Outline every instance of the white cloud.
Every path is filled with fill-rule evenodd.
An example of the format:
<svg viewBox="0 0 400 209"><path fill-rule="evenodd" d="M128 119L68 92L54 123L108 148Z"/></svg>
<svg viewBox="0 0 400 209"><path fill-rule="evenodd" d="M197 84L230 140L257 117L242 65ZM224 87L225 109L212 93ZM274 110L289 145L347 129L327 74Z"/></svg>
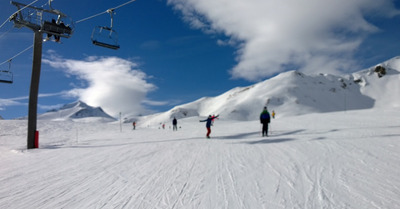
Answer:
<svg viewBox="0 0 400 209"><path fill-rule="evenodd" d="M64 105L63 104L49 105L42 105L38 104L38 108L45 110L55 110L60 108Z"/></svg>
<svg viewBox="0 0 400 209"><path fill-rule="evenodd" d="M7 98L9 99L0 98L0 109L1 111L6 110L6 107L11 106L24 106L28 104L20 101L22 100L26 100L29 98L27 97L16 97L14 98Z"/></svg>
<svg viewBox="0 0 400 209"><path fill-rule="evenodd" d="M0 98L0 110L5 110L7 106L27 106L29 101L29 96L20 96L22 97L18 97L3 99L5 98ZM58 93L49 93L43 94L43 93L38 95L39 98L50 97L62 95L64 95L67 93L65 92L60 92ZM48 110L49 108L49 106L44 106L39 104L38 107L42 109ZM59 104L58 106L60 106ZM53 107L52 109L54 109Z"/></svg>
<svg viewBox="0 0 400 209"><path fill-rule="evenodd" d="M17 101L17 99L1 99L0 97L0 110L4 110L6 108L4 107L10 106L25 105L22 103Z"/></svg>
<svg viewBox="0 0 400 209"><path fill-rule="evenodd" d="M181 11L185 20L192 26L203 30L207 33L211 32L224 34L232 39L229 43L237 43L237 64L231 71L233 77L244 78L250 80L256 80L287 70L297 69L307 71L328 72L332 73L344 70L355 63L352 56L362 42L366 35L378 31L377 27L369 23L365 18L369 15L388 17L398 15L399 11L395 9L391 0L360 0L356 1L342 0L287 0L283 1L269 0L168 0L168 4L172 5L177 10ZM218 44L228 43L219 40Z"/></svg>
<svg viewBox="0 0 400 209"><path fill-rule="evenodd" d="M51 59L43 59L43 62L52 66L52 67L65 69L65 72L69 75L76 76L79 81L84 81L84 85L73 89L66 93L70 96L76 97L88 104L92 106L100 106L108 113L115 116L121 112L124 114L145 114L149 111L143 106L144 102L149 103L146 97L147 93L156 89L156 86L147 82L148 76L143 72L137 69L137 64L128 60L115 57L89 57L85 60L80 60L62 59L52 55Z"/></svg>

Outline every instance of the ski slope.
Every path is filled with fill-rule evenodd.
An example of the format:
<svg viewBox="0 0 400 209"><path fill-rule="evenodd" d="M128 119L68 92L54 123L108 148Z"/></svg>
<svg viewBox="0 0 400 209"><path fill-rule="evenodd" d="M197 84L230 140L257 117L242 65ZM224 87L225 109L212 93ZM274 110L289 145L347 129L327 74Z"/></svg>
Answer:
<svg viewBox="0 0 400 209"><path fill-rule="evenodd" d="M168 123L165 130L157 126L140 126L133 130L131 124L122 124L122 130L119 122L103 123L92 121L37 121L40 132L40 149L26 150L26 120L0 120L0 208L39 208L43 209L66 208L183 208L223 209L288 208L400 208L400 113L398 109L381 110L370 109L353 111L312 114L282 118L278 117L272 121L269 138L260 136L260 125L258 121L238 121L226 120L222 115L212 128L211 139L205 139L205 123L199 123L201 116L178 120L179 131L173 132Z"/></svg>

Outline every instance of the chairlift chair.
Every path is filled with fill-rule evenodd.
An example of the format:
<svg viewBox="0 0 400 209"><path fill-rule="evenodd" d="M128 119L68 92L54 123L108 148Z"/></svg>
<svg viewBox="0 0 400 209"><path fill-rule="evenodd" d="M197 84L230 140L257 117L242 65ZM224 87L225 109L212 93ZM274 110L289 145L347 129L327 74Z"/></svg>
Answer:
<svg viewBox="0 0 400 209"><path fill-rule="evenodd" d="M9 69L7 70L0 70L0 83L5 83L12 84L13 82L13 74L10 70L11 62L11 60L9 60Z"/></svg>
<svg viewBox="0 0 400 209"><path fill-rule="evenodd" d="M60 22L59 24L53 19L55 21L49 22L50 21L45 21L42 23L40 31L44 33L50 34L56 36L64 37L65 38L69 38L72 33L72 29L70 26L66 26L63 22Z"/></svg>
<svg viewBox="0 0 400 209"><path fill-rule="evenodd" d="M60 11L52 9L53 10L46 11L45 16L46 14L46 20L43 20L41 24L40 31L39 29L40 32L48 34L49 38L52 34L56 37L61 37L68 38L72 35L73 31L73 21Z"/></svg>
<svg viewBox="0 0 400 209"><path fill-rule="evenodd" d="M93 44L99 46L115 50L120 48L120 46L118 44L118 37L116 31L111 28L102 26L98 26L93 29L93 30L91 38Z"/></svg>
<svg viewBox="0 0 400 209"><path fill-rule="evenodd" d="M5 83L12 84L13 82L13 76L12 72L4 70L5 71L1 70L3 71L0 71L0 83Z"/></svg>
<svg viewBox="0 0 400 209"><path fill-rule="evenodd" d="M100 26L95 27L93 30L91 38L93 44L99 46L115 50L120 48L119 44L118 43L118 38L117 34L115 30L113 30L113 17L114 9L109 9L108 8L107 13L109 13L111 18L111 22L110 27Z"/></svg>
<svg viewBox="0 0 400 209"><path fill-rule="evenodd" d="M65 14L58 10L54 9L51 5L51 4L53 0L49 0L48 5L49 3L50 10L46 13L51 16L51 22L46 20L42 22L41 27L41 32L46 33L49 35L52 35L60 37L69 38L72 34L73 31L71 27L73 23Z"/></svg>

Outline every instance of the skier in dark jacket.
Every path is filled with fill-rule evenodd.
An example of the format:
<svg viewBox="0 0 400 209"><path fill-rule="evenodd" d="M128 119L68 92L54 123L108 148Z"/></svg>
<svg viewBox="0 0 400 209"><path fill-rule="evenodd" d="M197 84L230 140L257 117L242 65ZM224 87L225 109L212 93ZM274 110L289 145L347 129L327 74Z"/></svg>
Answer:
<svg viewBox="0 0 400 209"><path fill-rule="evenodd" d="M173 131L177 131L177 120L174 116L173 122L172 120L173 126Z"/></svg>
<svg viewBox="0 0 400 209"><path fill-rule="evenodd" d="M267 107L264 107L264 110L261 112L260 117L260 123L264 124L263 125L262 132L262 136L268 136L268 125L270 122L270 115L267 109Z"/></svg>
<svg viewBox="0 0 400 209"><path fill-rule="evenodd" d="M133 125L133 130L135 130L136 126L136 122L135 121L131 124Z"/></svg>
<svg viewBox="0 0 400 209"><path fill-rule="evenodd" d="M208 118L204 120L200 120L200 122L206 122L207 133L206 137L209 138L210 138L211 128L212 122L214 119L219 117L219 115L215 116L208 115L210 116Z"/></svg>

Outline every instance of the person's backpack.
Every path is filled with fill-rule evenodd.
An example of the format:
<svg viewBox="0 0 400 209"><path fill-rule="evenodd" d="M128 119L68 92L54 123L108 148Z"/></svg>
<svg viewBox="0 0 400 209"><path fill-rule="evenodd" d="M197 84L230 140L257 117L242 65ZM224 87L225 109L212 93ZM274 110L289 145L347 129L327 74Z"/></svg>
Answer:
<svg viewBox="0 0 400 209"><path fill-rule="evenodd" d="M264 121L269 122L270 120L270 114L269 116L268 112L264 112L266 113L262 113L261 116L261 120Z"/></svg>

